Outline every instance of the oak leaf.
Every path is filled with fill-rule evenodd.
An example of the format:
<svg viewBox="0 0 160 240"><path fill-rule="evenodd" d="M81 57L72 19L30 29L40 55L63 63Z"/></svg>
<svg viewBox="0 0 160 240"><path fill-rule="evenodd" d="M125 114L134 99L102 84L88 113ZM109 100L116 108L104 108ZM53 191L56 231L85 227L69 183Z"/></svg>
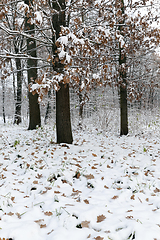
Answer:
<svg viewBox="0 0 160 240"><path fill-rule="evenodd" d="M53 215L53 213L49 211L47 211L43 213L47 216L49 216Z"/></svg>
<svg viewBox="0 0 160 240"><path fill-rule="evenodd" d="M98 216L97 217L97 223L104 221L106 218L103 214Z"/></svg>
<svg viewBox="0 0 160 240"><path fill-rule="evenodd" d="M89 204L89 201L86 199L83 201L87 204Z"/></svg>
<svg viewBox="0 0 160 240"><path fill-rule="evenodd" d="M97 240L103 240L105 238L98 236L93 239Z"/></svg>
<svg viewBox="0 0 160 240"><path fill-rule="evenodd" d="M88 179L94 179L94 176L91 174L89 174L84 176Z"/></svg>
<svg viewBox="0 0 160 240"><path fill-rule="evenodd" d="M97 157L97 154L92 153L92 156Z"/></svg>
<svg viewBox="0 0 160 240"><path fill-rule="evenodd" d="M89 228L90 221L82 221L81 224L82 228Z"/></svg>

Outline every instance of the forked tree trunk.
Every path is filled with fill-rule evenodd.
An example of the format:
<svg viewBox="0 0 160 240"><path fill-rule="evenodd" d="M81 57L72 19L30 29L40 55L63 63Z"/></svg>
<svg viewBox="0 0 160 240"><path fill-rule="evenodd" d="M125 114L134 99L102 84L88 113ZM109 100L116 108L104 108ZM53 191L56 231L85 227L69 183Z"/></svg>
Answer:
<svg viewBox="0 0 160 240"><path fill-rule="evenodd" d="M41 126L40 107L38 101L38 94L33 95L33 94L29 92L28 94L29 100L29 125L28 130L31 130L36 129L37 126ZM33 39L27 38L27 54L36 59L29 59L27 60L28 76L28 83L29 85L32 80L34 82L37 78L37 63L36 56L37 58L36 47L36 41ZM30 34L34 36L35 35L34 26L35 28L34 24L31 24L30 21L30 17L26 17L25 28L26 28L26 32L29 31L29 35ZM25 0L25 3L29 6L32 1L33 0Z"/></svg>
<svg viewBox="0 0 160 240"><path fill-rule="evenodd" d="M69 84L66 84L60 83L60 89L56 94L56 125L57 143L67 143L71 144L73 141L71 126L70 113L70 107L69 88ZM65 26L66 24L65 11L66 6L65 4L65 0L56 0L58 1L53 1L51 7L58 12L53 14L52 22L55 32L53 36L53 42L54 42L52 50L53 50L53 55L56 56L57 54L56 40L58 39L60 31L61 31L61 26ZM59 61L56 61L53 67L54 69L57 73L61 73L63 74L64 69L64 65ZM57 58L58 60L58 55Z"/></svg>

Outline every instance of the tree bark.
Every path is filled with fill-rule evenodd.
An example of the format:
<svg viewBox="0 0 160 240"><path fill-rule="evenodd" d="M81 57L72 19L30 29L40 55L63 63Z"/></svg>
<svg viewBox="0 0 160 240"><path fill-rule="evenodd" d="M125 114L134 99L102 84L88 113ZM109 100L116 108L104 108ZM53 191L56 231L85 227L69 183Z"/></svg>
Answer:
<svg viewBox="0 0 160 240"><path fill-rule="evenodd" d="M47 119L50 117L51 109L50 101L51 97L51 90L49 90L48 93L48 100L47 107L45 115L44 123L46 124L47 123Z"/></svg>
<svg viewBox="0 0 160 240"><path fill-rule="evenodd" d="M18 70L17 72L17 91L16 96L15 109L14 124L15 124L19 125L17 124L21 123L22 119L21 121L21 110L22 94L22 73L23 72L19 71L21 68L21 61L20 59L16 59L16 69Z"/></svg>
<svg viewBox="0 0 160 240"><path fill-rule="evenodd" d="M32 93L28 92L29 102L29 125L28 130L32 130L37 128L37 127L41 126L40 107L38 101L38 94L33 95ZM34 83L37 78L37 60L33 59L29 59L27 60L28 76L28 83L29 85L32 80ZM36 41L32 39L28 38L27 39L27 52L30 56L35 58L37 57L36 46ZM35 28L34 24L31 24L30 21L30 17L26 17L25 27L26 29L26 33L28 30L30 34L33 35L35 34L34 28ZM32 0L25 0L25 3L29 6L30 3L32 3Z"/></svg>
<svg viewBox="0 0 160 240"><path fill-rule="evenodd" d="M56 94L56 125L57 143L67 143L71 144L73 141L71 125L70 114L70 107L69 88L69 84L66 84L60 83L60 89ZM55 34L53 34L53 49L52 47L53 52L53 56L55 56L58 60L57 52L56 41L59 37L59 34L61 30L61 26L66 26L65 9L66 8L65 4L65 0L59 0L52 2L52 8L59 12L53 14L52 22L55 32ZM56 72L59 73L63 74L64 70L64 66L59 60L54 63L53 67Z"/></svg>
<svg viewBox="0 0 160 240"><path fill-rule="evenodd" d="M2 87L2 110L3 118L3 122L6 123L5 110L5 88L4 79L1 79Z"/></svg>
<svg viewBox="0 0 160 240"><path fill-rule="evenodd" d="M71 144L73 141L71 127L70 115L70 111L69 92L69 84L66 84L60 83L60 89L57 93L56 91L56 121L57 139L57 143L67 143Z"/></svg>
<svg viewBox="0 0 160 240"><path fill-rule="evenodd" d="M128 133L128 115L127 98L127 92L126 71L125 64L126 66L126 54L124 49L121 45L121 43L119 43L119 65L120 73L119 71L120 77L120 78L122 81L120 88L120 135L127 135ZM121 0L120 1L122 5L121 10L123 16L124 13L124 2L125 1ZM120 33L123 37L124 36L123 27L121 26L119 27ZM122 15L122 18L123 20L119 22L119 24L123 24L125 22Z"/></svg>

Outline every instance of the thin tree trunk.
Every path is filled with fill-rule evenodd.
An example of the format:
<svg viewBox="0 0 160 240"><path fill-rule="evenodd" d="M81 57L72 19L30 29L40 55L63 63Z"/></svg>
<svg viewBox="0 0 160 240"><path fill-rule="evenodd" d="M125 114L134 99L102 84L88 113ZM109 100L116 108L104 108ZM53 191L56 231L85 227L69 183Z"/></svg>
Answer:
<svg viewBox="0 0 160 240"><path fill-rule="evenodd" d="M40 107L38 101L38 94L33 95L33 94L29 92L28 94L29 100L29 125L28 130L31 130L36 129L37 126L41 126ZM34 82L37 78L37 60L33 59L28 59L27 62L28 72L28 83L29 85L32 80ZM27 53L31 56L35 58L37 57L36 46L36 41L32 39L28 38L27 39ZM34 28L35 28L34 24L31 24L29 20L29 17L26 17L26 21L25 26L26 30L29 30L30 35L34 35L35 33ZM25 0L25 3L29 6L30 3L32 3L32 0Z"/></svg>
<svg viewBox="0 0 160 240"><path fill-rule="evenodd" d="M22 119L21 118L21 110L22 94L22 73L23 72L19 71L21 68L21 61L20 59L16 59L16 69L18 70L17 72L17 91L16 95L15 110L14 123L18 125L20 122L21 124Z"/></svg>
<svg viewBox="0 0 160 240"><path fill-rule="evenodd" d="M48 119L51 112L51 107L50 103L51 95L51 90L49 90L48 93L48 100L46 112L44 121L45 125L47 123L47 119Z"/></svg>
<svg viewBox="0 0 160 240"><path fill-rule="evenodd" d="M1 79L2 87L2 109L3 119L4 123L6 123L5 110L5 88L4 79Z"/></svg>
<svg viewBox="0 0 160 240"><path fill-rule="evenodd" d="M81 121L83 116L83 105L82 101L83 99L81 90L81 86L82 82L81 83L81 79L80 77L79 88L79 113L80 119L80 123L81 125Z"/></svg>

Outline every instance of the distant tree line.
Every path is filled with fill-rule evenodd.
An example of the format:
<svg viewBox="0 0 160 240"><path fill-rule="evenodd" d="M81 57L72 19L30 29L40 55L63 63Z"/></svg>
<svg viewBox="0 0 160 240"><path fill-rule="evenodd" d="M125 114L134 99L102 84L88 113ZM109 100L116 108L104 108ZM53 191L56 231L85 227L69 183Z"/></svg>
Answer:
<svg viewBox="0 0 160 240"><path fill-rule="evenodd" d="M2 0L0 4L0 32L1 36L0 43L0 61L3 110L3 118L5 123L5 111L4 107L5 91L4 83L6 78L12 75L15 104L15 108L14 123L18 125L21 121L22 85L24 72L27 72L27 78L29 106L29 124L28 129L31 130L41 125L40 103L45 94L51 95L51 87L56 91L56 121L57 143L73 143L70 115L70 105L69 88L74 88L79 97L79 115L83 117L83 108L90 90L97 87L105 87L108 85L114 88L118 88L119 95L120 117L120 135L128 135L128 101L133 101L141 99L144 90L149 88L151 100L153 96L154 88L159 86L159 58L156 54L157 48L160 42L160 31L158 27L159 21L158 13L159 7L157 0L150 1L146 0L133 1L129 0L101 0L97 1L89 0L55 0L23 0L25 1ZM50 105L46 107L50 112Z"/></svg>

